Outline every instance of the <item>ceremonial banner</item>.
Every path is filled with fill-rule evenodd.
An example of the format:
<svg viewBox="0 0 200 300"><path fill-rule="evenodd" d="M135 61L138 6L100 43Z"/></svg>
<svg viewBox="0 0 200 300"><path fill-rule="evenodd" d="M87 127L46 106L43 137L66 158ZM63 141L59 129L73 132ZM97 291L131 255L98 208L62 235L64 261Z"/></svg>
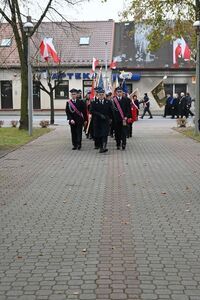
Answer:
<svg viewBox="0 0 200 300"><path fill-rule="evenodd" d="M165 93L163 80L160 82L159 82L157 86L151 90L151 92L153 96L160 108L164 106L166 102L166 98Z"/></svg>
<svg viewBox="0 0 200 300"><path fill-rule="evenodd" d="M136 95L139 100L140 98L140 93L138 88L137 88L129 95L131 99L134 95Z"/></svg>

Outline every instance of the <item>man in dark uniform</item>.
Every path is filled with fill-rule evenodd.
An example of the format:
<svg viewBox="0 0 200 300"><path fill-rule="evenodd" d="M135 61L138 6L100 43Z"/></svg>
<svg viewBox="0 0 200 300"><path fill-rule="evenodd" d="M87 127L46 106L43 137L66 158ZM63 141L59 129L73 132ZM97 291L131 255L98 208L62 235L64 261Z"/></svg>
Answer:
<svg viewBox="0 0 200 300"><path fill-rule="evenodd" d="M141 118L142 120L144 116L145 116L145 115L147 111L150 117L148 118L150 119L154 118L153 117L150 110L150 100L147 94L146 92L144 95L144 97L142 102L144 106L144 110L142 115Z"/></svg>
<svg viewBox="0 0 200 300"><path fill-rule="evenodd" d="M127 126L127 119L132 117L131 116L131 108L130 101L127 97L123 97L123 91L121 87L117 87L116 92L117 96L113 96L113 106L114 122L116 145L118 150L119 150L121 145L122 145L122 150L125 150L126 146Z"/></svg>
<svg viewBox="0 0 200 300"><path fill-rule="evenodd" d="M112 106L111 101L106 99L105 96L105 91L103 90L99 90L98 93L98 99L96 98L91 102L90 113L92 114L93 124L95 143L95 149L100 148L100 153L103 153L108 151L107 146L107 140L109 132L110 119L112 118Z"/></svg>
<svg viewBox="0 0 200 300"><path fill-rule="evenodd" d="M80 88L78 91L77 89L77 99L82 100L82 92Z"/></svg>
<svg viewBox="0 0 200 300"><path fill-rule="evenodd" d="M182 93L181 91L179 103L178 105L179 117L181 116L182 119L184 115L186 118L187 114L187 100L183 91Z"/></svg>
<svg viewBox="0 0 200 300"><path fill-rule="evenodd" d="M77 98L77 90L75 89L71 89L70 91L71 95L71 99L66 103L66 113L71 129L71 134L73 147L72 150L81 149L82 135L83 126L87 121L87 116L86 107L85 103L81 100Z"/></svg>

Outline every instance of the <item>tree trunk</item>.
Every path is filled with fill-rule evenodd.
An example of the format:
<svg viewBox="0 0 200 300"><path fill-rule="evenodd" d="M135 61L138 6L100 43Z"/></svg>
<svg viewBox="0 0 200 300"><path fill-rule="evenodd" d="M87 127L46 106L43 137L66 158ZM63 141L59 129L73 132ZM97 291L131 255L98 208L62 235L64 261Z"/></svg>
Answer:
<svg viewBox="0 0 200 300"><path fill-rule="evenodd" d="M19 129L24 129L28 130L28 69L26 64L21 64L21 107L20 124Z"/></svg>
<svg viewBox="0 0 200 300"><path fill-rule="evenodd" d="M50 106L51 110L50 123L51 125L54 124L54 104L53 91L51 91L50 94Z"/></svg>

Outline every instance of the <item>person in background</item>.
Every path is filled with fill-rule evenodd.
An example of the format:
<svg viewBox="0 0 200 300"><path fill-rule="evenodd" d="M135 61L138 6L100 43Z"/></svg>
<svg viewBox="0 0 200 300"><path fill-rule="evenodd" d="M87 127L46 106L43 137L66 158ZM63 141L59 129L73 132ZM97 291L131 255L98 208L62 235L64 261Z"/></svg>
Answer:
<svg viewBox="0 0 200 300"><path fill-rule="evenodd" d="M171 115L171 105L173 101L173 96L172 98L171 94L167 94L167 97L165 106L164 113L163 117L165 118L167 115Z"/></svg>
<svg viewBox="0 0 200 300"><path fill-rule="evenodd" d="M113 137L114 135L114 122L113 117L110 121L110 136ZM108 91L106 93L106 99L110 101L111 101L112 104L112 92Z"/></svg>
<svg viewBox="0 0 200 300"><path fill-rule="evenodd" d="M108 151L107 146L107 141L109 133L110 125L110 119L112 119L112 105L111 101L105 98L105 92L102 88L98 93L98 99L96 99L91 103L90 112L92 115L94 130L95 145L95 149L100 149L99 151L100 153L104 153Z"/></svg>
<svg viewBox="0 0 200 300"><path fill-rule="evenodd" d="M85 103L81 100L77 98L77 90L75 89L71 89L70 91L71 95L71 99L68 100L66 104L66 109L65 109L67 117L71 130L71 137L73 146L72 150L81 149L83 125L86 125L87 121L87 116L86 107Z"/></svg>
<svg viewBox="0 0 200 300"><path fill-rule="evenodd" d="M179 97L177 93L176 92L173 96L173 103L171 105L171 118L174 119L175 115L177 119L178 117L178 109Z"/></svg>
<svg viewBox="0 0 200 300"><path fill-rule="evenodd" d="M178 105L178 111L179 117L181 116L182 119L185 115L186 118L187 112L187 102L184 92L181 92L180 95L180 99Z"/></svg>
<svg viewBox="0 0 200 300"><path fill-rule="evenodd" d="M137 121L138 120L140 105L140 103L137 97L137 95L133 95L133 101L137 108L137 120L134 121Z"/></svg>
<svg viewBox="0 0 200 300"><path fill-rule="evenodd" d="M189 93L186 93L186 100L187 114L186 116L188 119L189 115L194 116L193 112L191 110L192 103L192 99Z"/></svg>
<svg viewBox="0 0 200 300"><path fill-rule="evenodd" d="M77 90L77 99L82 100L82 90L78 89L80 90Z"/></svg>
<svg viewBox="0 0 200 300"><path fill-rule="evenodd" d="M123 97L123 92L122 87L118 87L115 91L117 96L113 96L113 110L115 129L115 135L117 150L120 150L120 146L122 146L122 150L125 150L126 146L127 129L127 120L132 117L131 116L131 112L130 99L126 97Z"/></svg>
<svg viewBox="0 0 200 300"><path fill-rule="evenodd" d="M150 100L147 94L148 93L144 93L144 97L142 101L140 102L143 103L144 109L143 113L141 117L142 120L144 116L145 116L145 115L147 111L149 115L149 119L152 119L153 117L150 110Z"/></svg>
<svg viewBox="0 0 200 300"><path fill-rule="evenodd" d="M129 127L129 136L131 139L132 135L132 126L134 122L138 120L138 108L137 104L139 104L139 100L138 102L137 97L136 95L131 96L130 94L131 106L131 118L127 120Z"/></svg>

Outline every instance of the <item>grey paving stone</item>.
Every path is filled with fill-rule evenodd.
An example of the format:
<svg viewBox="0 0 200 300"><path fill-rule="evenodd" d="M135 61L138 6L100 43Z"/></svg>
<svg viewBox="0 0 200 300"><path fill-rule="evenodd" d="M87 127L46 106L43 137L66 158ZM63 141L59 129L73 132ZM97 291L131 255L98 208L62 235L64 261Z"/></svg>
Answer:
<svg viewBox="0 0 200 300"><path fill-rule="evenodd" d="M0 210L0 227L2 241L0 245L0 300L33 299L39 300L86 299L104 300L109 299L151 300L155 299L178 300L197 300L200 294L200 288L199 195L200 191L199 184L200 169L199 144L180 135L167 128L168 120L140 120L134 126L134 137L128 140L126 152L116 151L113 139L109 139L109 153L103 156L93 150L93 141L83 139L83 150L72 153L68 128L60 126L54 131L15 151L0 159L1 174L3 178L0 182L0 188L5 203Z"/></svg>

